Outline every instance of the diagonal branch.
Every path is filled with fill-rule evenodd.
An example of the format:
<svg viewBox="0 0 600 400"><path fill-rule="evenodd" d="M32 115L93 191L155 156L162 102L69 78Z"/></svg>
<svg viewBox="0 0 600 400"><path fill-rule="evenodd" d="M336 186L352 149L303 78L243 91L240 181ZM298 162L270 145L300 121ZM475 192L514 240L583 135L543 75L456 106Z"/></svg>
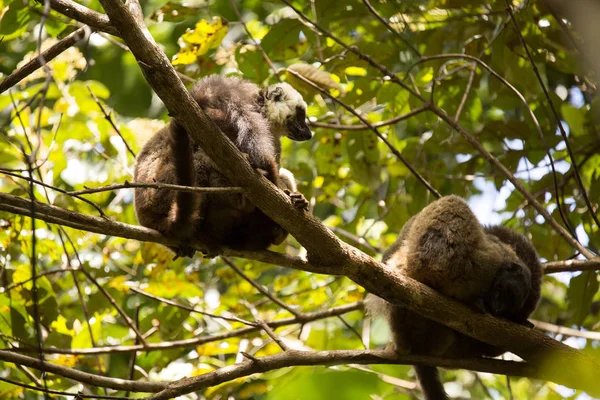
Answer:
<svg viewBox="0 0 600 400"><path fill-rule="evenodd" d="M108 17L106 15L90 9L80 4L70 0L50 0L50 7L54 10L81 23L88 25L96 30L108 33L115 36L119 36L118 32L111 24Z"/></svg>
<svg viewBox="0 0 600 400"><path fill-rule="evenodd" d="M47 63L83 39L91 34L90 28L85 26L78 29L62 39L41 53L41 57L39 56L33 58L23 66L14 71L1 82L0 83L0 95L15 85L23 79L38 69L42 67L42 59Z"/></svg>

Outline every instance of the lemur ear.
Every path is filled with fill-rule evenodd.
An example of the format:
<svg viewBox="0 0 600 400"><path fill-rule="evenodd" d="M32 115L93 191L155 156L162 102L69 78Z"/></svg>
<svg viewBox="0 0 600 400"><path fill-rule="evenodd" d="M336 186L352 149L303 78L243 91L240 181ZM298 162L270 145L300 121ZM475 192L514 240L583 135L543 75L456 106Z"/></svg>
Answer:
<svg viewBox="0 0 600 400"><path fill-rule="evenodd" d="M260 90L257 98L257 102L259 106L259 107L263 107L265 102L266 89L262 89L264 90Z"/></svg>
<svg viewBox="0 0 600 400"><path fill-rule="evenodd" d="M283 89L281 87L277 86L273 90L269 91L267 88L267 94L266 98L271 101L277 102L282 101L284 93Z"/></svg>

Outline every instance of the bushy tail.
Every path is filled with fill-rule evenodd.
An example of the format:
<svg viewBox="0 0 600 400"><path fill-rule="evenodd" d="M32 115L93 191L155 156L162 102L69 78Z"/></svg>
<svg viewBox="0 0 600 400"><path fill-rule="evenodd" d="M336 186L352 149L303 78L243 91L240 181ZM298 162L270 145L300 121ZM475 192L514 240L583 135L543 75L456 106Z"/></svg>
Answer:
<svg viewBox="0 0 600 400"><path fill-rule="evenodd" d="M436 367L426 366L414 366L415 370L424 394L424 398L427 400L447 400L448 398L445 392Z"/></svg>

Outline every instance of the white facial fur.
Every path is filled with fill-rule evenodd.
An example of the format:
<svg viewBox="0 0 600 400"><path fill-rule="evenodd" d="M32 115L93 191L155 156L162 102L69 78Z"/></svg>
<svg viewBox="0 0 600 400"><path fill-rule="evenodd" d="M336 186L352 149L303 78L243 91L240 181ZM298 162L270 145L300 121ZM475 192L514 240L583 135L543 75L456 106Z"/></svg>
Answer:
<svg viewBox="0 0 600 400"><path fill-rule="evenodd" d="M296 108L300 107L306 110L307 106L300 93L295 90L292 86L287 83L284 82L271 85L266 88L265 104L266 116L271 123L279 125L284 125L286 119L296 113ZM270 95L276 88L281 88L283 95L281 101L274 101Z"/></svg>

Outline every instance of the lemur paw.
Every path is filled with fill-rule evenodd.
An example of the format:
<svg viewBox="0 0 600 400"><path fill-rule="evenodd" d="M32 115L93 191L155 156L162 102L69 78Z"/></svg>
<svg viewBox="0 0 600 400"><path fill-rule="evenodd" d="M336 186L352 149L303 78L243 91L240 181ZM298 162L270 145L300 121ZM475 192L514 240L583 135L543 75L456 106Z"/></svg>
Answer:
<svg viewBox="0 0 600 400"><path fill-rule="evenodd" d="M525 320L519 323L527 328L531 329L535 328L535 325L531 322L529 320Z"/></svg>
<svg viewBox="0 0 600 400"><path fill-rule="evenodd" d="M175 247L169 247L171 250L175 252L175 256L173 257L172 261L174 261L181 257L193 257L196 251L193 247L192 247L190 242L184 240L179 243L179 246Z"/></svg>
<svg viewBox="0 0 600 400"><path fill-rule="evenodd" d="M488 311L483 300L481 299L479 299L471 303L472 306L474 310L483 314L487 314L489 312Z"/></svg>
<svg viewBox="0 0 600 400"><path fill-rule="evenodd" d="M302 210L308 211L309 209L309 202L302 193L298 192L296 192L292 193L289 189L284 189L284 193L289 196L291 201L295 208Z"/></svg>
<svg viewBox="0 0 600 400"><path fill-rule="evenodd" d="M213 259L221 255L223 251L222 248L218 247L213 247L211 248L202 250L202 254L203 258Z"/></svg>
<svg viewBox="0 0 600 400"><path fill-rule="evenodd" d="M255 170L264 177L268 179L268 175L269 175L268 171L265 170L260 168L256 168Z"/></svg>

